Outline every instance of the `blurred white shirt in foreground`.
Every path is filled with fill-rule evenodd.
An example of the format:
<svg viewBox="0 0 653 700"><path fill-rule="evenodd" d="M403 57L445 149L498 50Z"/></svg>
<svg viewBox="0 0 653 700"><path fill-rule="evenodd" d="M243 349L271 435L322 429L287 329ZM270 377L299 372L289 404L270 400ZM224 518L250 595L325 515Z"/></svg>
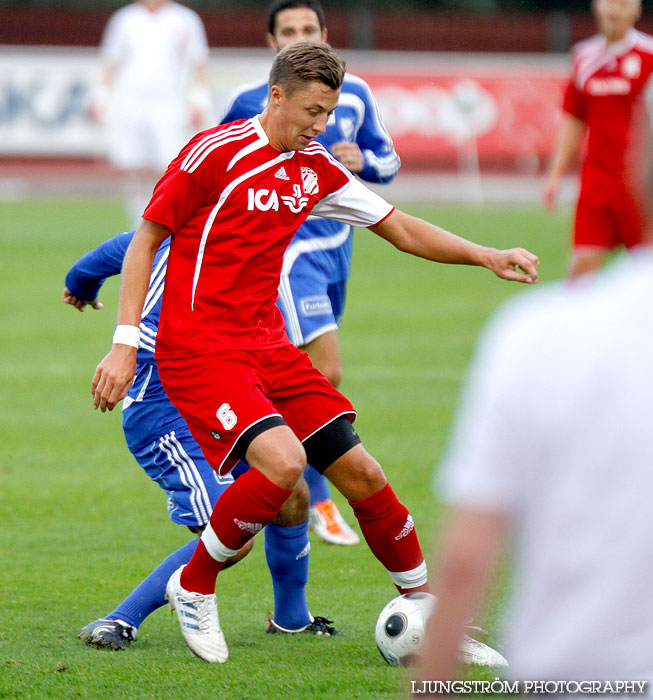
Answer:
<svg viewBox="0 0 653 700"><path fill-rule="evenodd" d="M653 250L644 248L598 276L573 285L555 284L525 293L504 306L486 330L469 377L453 436L437 482L449 502L459 505L506 512L513 527L517 569L505 637L511 675L519 679L637 679L653 681L653 273Z"/></svg>

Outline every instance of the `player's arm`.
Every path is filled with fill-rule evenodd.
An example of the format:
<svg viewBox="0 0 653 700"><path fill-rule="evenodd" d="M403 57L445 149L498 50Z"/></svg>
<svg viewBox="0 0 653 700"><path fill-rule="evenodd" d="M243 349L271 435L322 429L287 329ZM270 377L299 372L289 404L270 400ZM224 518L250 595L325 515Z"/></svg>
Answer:
<svg viewBox="0 0 653 700"><path fill-rule="evenodd" d="M93 250L87 253L74 263L68 272L65 279L65 286L62 299L64 303L69 304L81 311L88 305L95 309L102 309L103 305L97 298L100 290L107 278L120 273L125 253L134 233L133 231L128 233L123 233L109 239Z"/></svg>
<svg viewBox="0 0 653 700"><path fill-rule="evenodd" d="M106 114L117 69L116 64L108 64L103 69L99 79L92 91L89 109L89 115L92 121L99 124L104 120Z"/></svg>
<svg viewBox="0 0 653 700"><path fill-rule="evenodd" d="M139 327L142 311L148 288L153 261L159 247L165 238L171 235L171 231L163 225L144 219L134 235L125 255L121 277L120 300L116 332L112 349L97 367L92 383L93 407L102 411L111 410L125 396L134 377L139 335Z"/></svg>
<svg viewBox="0 0 653 700"><path fill-rule="evenodd" d="M501 278L526 283L533 283L537 282L539 260L535 255L522 248L499 250L482 246L455 235L439 227L395 209L389 216L378 224L369 227L373 232L392 243L399 250L419 257L441 263L475 265L486 267Z"/></svg>
<svg viewBox="0 0 653 700"><path fill-rule="evenodd" d="M562 177L578 159L585 134L586 128L585 122L570 114L565 113L558 135L558 139L547 177L543 194L543 204L550 209L555 209L559 190Z"/></svg>
<svg viewBox="0 0 653 700"><path fill-rule="evenodd" d="M188 15L188 27L189 31L187 49L187 59L189 63L188 82L188 94L189 122L194 129L199 130L213 121L209 77L209 49L204 24L197 13L193 12Z"/></svg>
<svg viewBox="0 0 653 700"><path fill-rule="evenodd" d="M211 109L211 97L209 81L209 68L207 60L193 64L190 76L189 94L190 122L192 127L196 129L201 129L203 125L207 124L212 120Z"/></svg>
<svg viewBox="0 0 653 700"><path fill-rule="evenodd" d="M561 179L579 157L587 126L587 97L579 87L577 63L575 59L572 75L565 90L562 104L563 116L562 122L558 131L557 139L544 187L542 197L544 206L553 211L556 207Z"/></svg>
<svg viewBox="0 0 653 700"><path fill-rule="evenodd" d="M378 106L369 87L361 80L359 96L365 107L363 119L354 142L343 141L333 145L331 151L351 172L355 172L361 179L370 182L385 184L393 180L399 170L401 163L400 159L395 151L393 142L382 121Z"/></svg>
<svg viewBox="0 0 653 700"><path fill-rule="evenodd" d="M423 681L443 681L455 679L459 663L458 657L465 626L478 612L485 591L495 569L503 541L505 528L505 515L497 511L466 508L457 508L452 514L439 554L432 559L438 560L438 573L434 591L437 601L434 612L427 623L426 635L415 676L418 689Z"/></svg>
<svg viewBox="0 0 653 700"><path fill-rule="evenodd" d="M124 23L115 13L110 18L104 31L101 42L100 53L102 65L100 75L91 95L90 116L92 120L98 123L103 121L109 104L117 72L120 65L123 49Z"/></svg>

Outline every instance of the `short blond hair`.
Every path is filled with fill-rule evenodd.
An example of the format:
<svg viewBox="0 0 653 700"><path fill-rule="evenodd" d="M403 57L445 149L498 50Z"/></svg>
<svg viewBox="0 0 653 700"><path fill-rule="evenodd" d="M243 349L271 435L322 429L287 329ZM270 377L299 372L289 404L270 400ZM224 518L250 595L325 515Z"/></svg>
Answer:
<svg viewBox="0 0 653 700"><path fill-rule="evenodd" d="M339 89L342 84L346 68L345 62L333 48L328 44L320 42L300 42L288 46L278 52L272 65L269 76L269 89L274 85L282 86L287 93L291 94L309 82L318 81L322 83L333 90Z"/></svg>

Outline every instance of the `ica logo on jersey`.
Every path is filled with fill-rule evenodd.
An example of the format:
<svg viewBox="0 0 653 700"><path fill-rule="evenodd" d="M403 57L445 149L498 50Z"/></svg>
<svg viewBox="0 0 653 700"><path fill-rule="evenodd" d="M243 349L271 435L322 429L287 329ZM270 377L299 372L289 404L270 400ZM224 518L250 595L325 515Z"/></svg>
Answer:
<svg viewBox="0 0 653 700"><path fill-rule="evenodd" d="M293 184L293 195L279 195L276 189L270 189L264 188L260 189L248 188L248 211L256 209L260 211L279 210L281 204L285 204L294 214L302 211L308 203L310 196L319 194L319 183L317 173L311 168L304 166L301 170L302 185ZM284 180L290 179L282 166L275 174L276 178Z"/></svg>
<svg viewBox="0 0 653 700"><path fill-rule="evenodd" d="M265 188L256 190L253 188L248 188L248 210L252 212L255 208L261 211L267 211L271 210L278 211L280 206L280 202L289 208L293 213L297 213L303 210L306 206L309 200L308 196L302 196L300 185L294 183L293 188L293 195L279 195L275 189L270 190Z"/></svg>

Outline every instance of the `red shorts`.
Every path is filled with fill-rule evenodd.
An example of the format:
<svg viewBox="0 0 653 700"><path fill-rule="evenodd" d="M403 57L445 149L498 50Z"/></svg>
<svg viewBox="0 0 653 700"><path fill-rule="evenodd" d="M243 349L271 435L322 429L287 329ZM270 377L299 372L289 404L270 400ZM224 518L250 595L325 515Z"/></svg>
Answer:
<svg viewBox="0 0 653 700"><path fill-rule="evenodd" d="M161 381L168 396L184 418L207 459L217 472L224 475L234 467L240 457L232 453L237 440L248 430L267 417L281 416L301 442L339 416L346 415L353 421L355 417L355 411L350 401L334 388L323 375L314 368L306 354L290 344L282 347L257 351L226 351L219 355L176 359L162 359L157 361Z"/></svg>
<svg viewBox="0 0 653 700"><path fill-rule="evenodd" d="M600 185L594 181L583 181L576 211L574 231L574 246L591 246L612 249L622 245L629 248L642 243L642 220L640 211L634 199L622 184L609 186L604 183Z"/></svg>

